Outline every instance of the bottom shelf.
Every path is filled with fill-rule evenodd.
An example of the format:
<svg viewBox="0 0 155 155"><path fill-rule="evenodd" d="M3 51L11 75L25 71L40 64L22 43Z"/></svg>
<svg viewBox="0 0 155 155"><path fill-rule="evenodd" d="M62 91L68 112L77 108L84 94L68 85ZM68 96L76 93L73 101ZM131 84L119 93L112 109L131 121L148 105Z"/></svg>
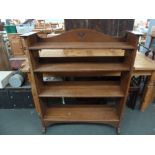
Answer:
<svg viewBox="0 0 155 155"><path fill-rule="evenodd" d="M114 107L102 105L66 105L62 106L53 106L49 108L48 107L44 116L44 121L62 122L97 122L95 123L104 122L117 122L119 121L119 117L117 111L118 110Z"/></svg>

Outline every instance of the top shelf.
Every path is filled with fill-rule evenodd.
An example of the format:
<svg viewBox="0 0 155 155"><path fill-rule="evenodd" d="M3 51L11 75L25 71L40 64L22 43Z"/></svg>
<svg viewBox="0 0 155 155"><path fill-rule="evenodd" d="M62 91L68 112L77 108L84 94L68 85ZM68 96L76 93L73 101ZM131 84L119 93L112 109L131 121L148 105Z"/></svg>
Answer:
<svg viewBox="0 0 155 155"><path fill-rule="evenodd" d="M34 45L29 47L29 50L33 50L48 49L115 49L130 50L134 49L134 46L131 45L126 42L41 42L39 43L38 43Z"/></svg>

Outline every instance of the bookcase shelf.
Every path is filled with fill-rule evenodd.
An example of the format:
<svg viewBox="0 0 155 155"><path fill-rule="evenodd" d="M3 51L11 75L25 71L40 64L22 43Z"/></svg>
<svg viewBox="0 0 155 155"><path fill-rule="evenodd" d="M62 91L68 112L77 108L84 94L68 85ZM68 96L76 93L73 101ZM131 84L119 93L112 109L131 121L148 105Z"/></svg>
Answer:
<svg viewBox="0 0 155 155"><path fill-rule="evenodd" d="M124 93L121 89L120 85L119 85L115 83L100 81L79 81L71 81L67 82L53 82L49 84L46 84L42 89L39 94L39 97L123 97L124 95Z"/></svg>
<svg viewBox="0 0 155 155"><path fill-rule="evenodd" d="M55 43L47 42L40 42L36 44L33 44L35 45L29 47L29 50L33 50L48 49L119 49L130 50L135 48L131 45L125 42L92 42L94 43L90 42L58 42L60 43L54 42Z"/></svg>
<svg viewBox="0 0 155 155"><path fill-rule="evenodd" d="M128 65L121 63L107 63L101 62L103 63L85 62L87 63L81 62L68 62L63 63L53 63L39 64L34 71L35 72L52 72L56 73L63 72L77 72L75 73L84 72L99 72L99 73L107 71L129 71L130 69Z"/></svg>
<svg viewBox="0 0 155 155"><path fill-rule="evenodd" d="M87 105L83 106L84 105L73 105L75 106L70 105L68 106L54 106L47 108L47 109L43 118L45 122L46 121L53 121L54 123L69 122L87 122L91 123L95 122L102 123L115 122L119 122L119 116L117 113L117 112L116 108L108 106L95 105L91 106Z"/></svg>

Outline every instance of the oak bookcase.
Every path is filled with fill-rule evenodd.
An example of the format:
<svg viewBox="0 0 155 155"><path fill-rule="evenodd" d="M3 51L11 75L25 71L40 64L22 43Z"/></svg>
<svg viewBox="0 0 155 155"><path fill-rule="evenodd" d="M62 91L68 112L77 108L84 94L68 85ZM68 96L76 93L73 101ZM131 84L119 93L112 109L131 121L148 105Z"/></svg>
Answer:
<svg viewBox="0 0 155 155"><path fill-rule="evenodd" d="M120 123L122 119L128 93L129 86L135 58L137 46L137 37L131 33L127 33L124 38L115 38L90 29L75 29L50 38L41 38L37 36L37 33L30 33L22 35L26 45L26 53L29 60L32 82L32 90L36 109L41 119L43 130L45 132L47 127L56 123L103 123L115 127L117 132L120 133ZM63 102L67 98L72 99L77 98L81 98L85 99L90 98L94 99L107 98L115 98L117 102L113 105L105 104L90 104L87 102L82 104L78 103L68 104L65 102L58 104L47 104L47 99L51 100L55 98L62 98ZM122 50L124 55L120 56L114 55L112 56L104 55L104 52L109 50ZM102 80L112 73L113 74L119 71L121 76L116 80ZM55 77L61 77L63 80L51 81L45 81L43 77L47 75ZM40 57L40 51L44 49L50 50L51 57ZM99 77L94 80L88 80L90 77ZM82 80L78 80L78 77L82 77Z"/></svg>

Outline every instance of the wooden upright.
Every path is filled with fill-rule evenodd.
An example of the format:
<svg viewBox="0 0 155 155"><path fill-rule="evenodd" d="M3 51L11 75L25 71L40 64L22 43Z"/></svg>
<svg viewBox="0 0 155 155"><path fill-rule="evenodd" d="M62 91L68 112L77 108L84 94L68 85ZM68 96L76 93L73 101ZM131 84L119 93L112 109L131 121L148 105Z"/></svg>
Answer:
<svg viewBox="0 0 155 155"><path fill-rule="evenodd" d="M7 48L6 50L5 44L3 40L3 37L4 36L0 35L0 71L7 71L11 70L11 68L8 55L7 52Z"/></svg>
<svg viewBox="0 0 155 155"><path fill-rule="evenodd" d="M29 61L32 81L33 95L36 109L41 119L44 131L49 125L57 123L102 123L110 125L116 128L118 133L120 132L120 123L122 118L127 96L135 58L137 45L137 38L133 33L129 33L123 38L116 38L88 29L78 29L69 31L57 36L49 38L39 38L36 33L33 33L22 35L25 41L27 49L27 54ZM46 103L46 99L52 99L57 97L65 99L82 98L84 99L89 98L96 99L105 98L115 98L117 102L113 105L105 104L90 104L87 102L84 104L77 103L69 104L63 102L63 104L52 104L50 105ZM122 50L124 54L121 56L104 56L104 51L118 50ZM118 70L121 74L117 80L105 79L104 78L107 73L118 73ZM45 74L56 77L62 77L63 80L46 82L43 78ZM51 57L41 57L40 52L43 49L50 49ZM99 77L92 80L87 80L91 77ZM80 80L77 78L82 77ZM96 79L100 78L100 80Z"/></svg>

